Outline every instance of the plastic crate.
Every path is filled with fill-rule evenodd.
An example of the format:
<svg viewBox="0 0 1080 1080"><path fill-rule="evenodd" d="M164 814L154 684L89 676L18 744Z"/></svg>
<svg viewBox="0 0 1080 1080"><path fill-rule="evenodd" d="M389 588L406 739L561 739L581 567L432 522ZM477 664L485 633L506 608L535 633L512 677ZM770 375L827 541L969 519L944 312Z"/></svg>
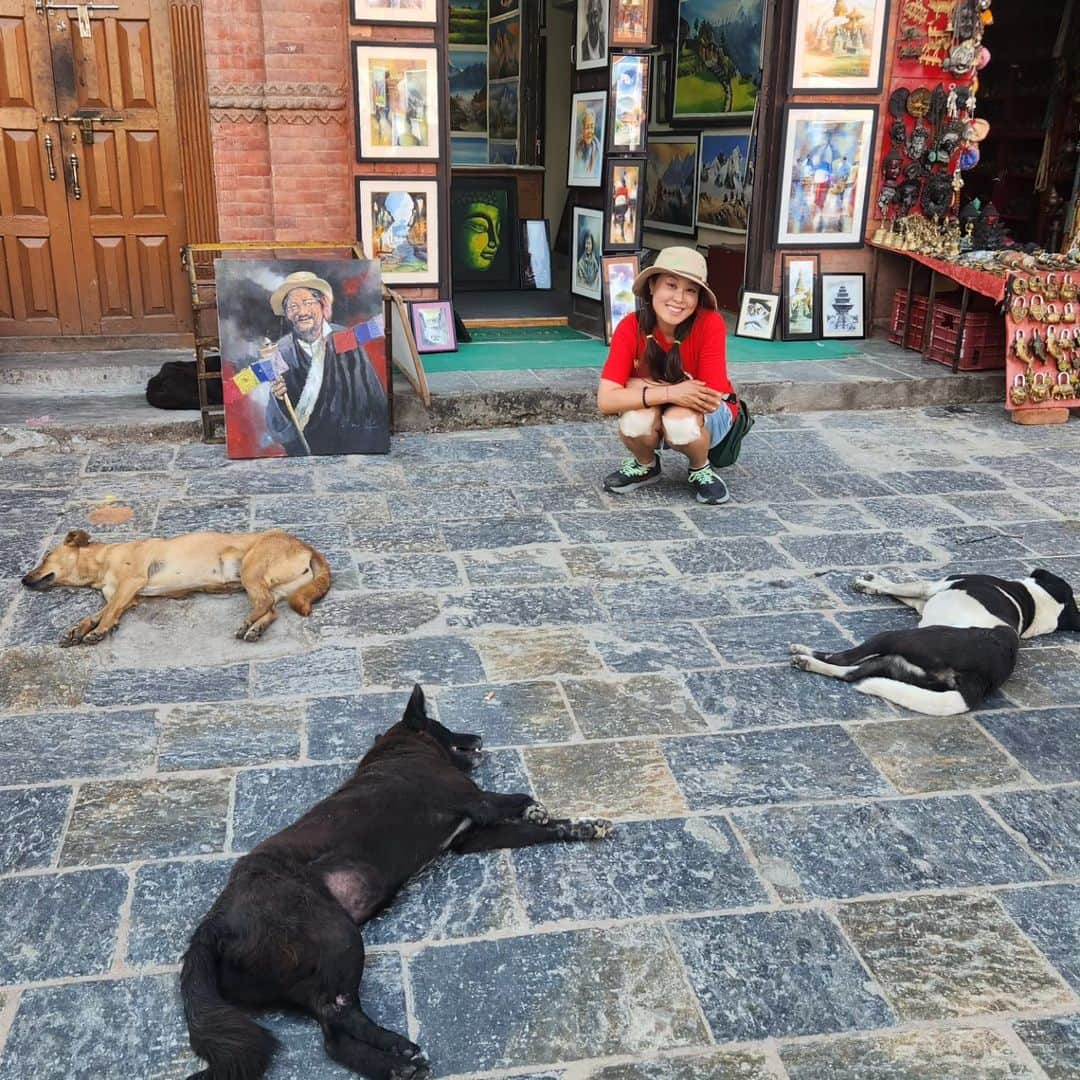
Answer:
<svg viewBox="0 0 1080 1080"><path fill-rule="evenodd" d="M912 302L910 320L908 320L908 295L906 289L897 289L894 294L888 339L895 344L901 344L903 340L905 322L909 322L906 348L921 352L923 345L926 319L928 308L928 297L916 295Z"/></svg>
<svg viewBox="0 0 1080 1080"><path fill-rule="evenodd" d="M1004 368L1006 357L1004 317L992 313L968 312L965 317L960 351L959 370L992 370ZM938 300L935 304L930 342L927 358L949 366L953 365L960 328L960 309L956 305Z"/></svg>

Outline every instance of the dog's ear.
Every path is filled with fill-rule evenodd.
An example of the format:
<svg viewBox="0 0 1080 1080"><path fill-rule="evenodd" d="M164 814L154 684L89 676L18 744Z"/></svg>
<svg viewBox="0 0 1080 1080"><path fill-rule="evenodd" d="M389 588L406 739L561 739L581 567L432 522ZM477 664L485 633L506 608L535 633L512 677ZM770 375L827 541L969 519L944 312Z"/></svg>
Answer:
<svg viewBox="0 0 1080 1080"><path fill-rule="evenodd" d="M90 535L84 530L79 529L69 531L66 535L64 541L65 545L76 547L86 547L90 542Z"/></svg>
<svg viewBox="0 0 1080 1080"><path fill-rule="evenodd" d="M428 724L428 718L426 710L424 692L419 684L415 684L403 716L403 722L412 729L418 731L424 731Z"/></svg>

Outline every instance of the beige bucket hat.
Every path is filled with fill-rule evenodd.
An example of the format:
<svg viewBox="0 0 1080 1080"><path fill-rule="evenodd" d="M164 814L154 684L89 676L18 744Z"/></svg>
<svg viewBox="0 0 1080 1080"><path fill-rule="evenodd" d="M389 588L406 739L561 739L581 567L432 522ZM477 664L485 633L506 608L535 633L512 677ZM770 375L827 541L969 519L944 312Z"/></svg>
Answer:
<svg viewBox="0 0 1080 1080"><path fill-rule="evenodd" d="M326 281L309 271L299 271L288 275L279 287L271 294L270 305L275 315L282 316L284 300L289 292L297 288L304 288L321 293L332 303L333 299L332 287Z"/></svg>
<svg viewBox="0 0 1080 1080"><path fill-rule="evenodd" d="M632 287L635 294L643 298L648 296L647 282L652 277L665 273L672 274L692 280L702 289L700 303L702 307L715 309L717 304L715 295L707 283L707 264L703 255L695 249L683 246L671 246L661 250L652 265L639 273L635 279Z"/></svg>

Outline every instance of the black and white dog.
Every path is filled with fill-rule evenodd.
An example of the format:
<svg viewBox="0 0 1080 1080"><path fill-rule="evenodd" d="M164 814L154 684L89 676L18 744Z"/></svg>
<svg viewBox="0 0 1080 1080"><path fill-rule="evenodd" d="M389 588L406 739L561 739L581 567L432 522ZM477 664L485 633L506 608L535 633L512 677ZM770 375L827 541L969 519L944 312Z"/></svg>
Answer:
<svg viewBox="0 0 1080 1080"><path fill-rule="evenodd" d="M855 579L854 589L869 595L890 595L921 613L918 628L883 632L854 648L833 653L817 652L803 645L791 644L792 662L797 668L851 682L859 692L875 695L917 712L938 716L955 715L972 709L1006 681L1015 667L1020 640L1062 630L1080 631L1080 613L1071 587L1061 578L1040 569L1021 581L1009 581L986 575L953 575L932 583L893 583L874 573Z"/></svg>

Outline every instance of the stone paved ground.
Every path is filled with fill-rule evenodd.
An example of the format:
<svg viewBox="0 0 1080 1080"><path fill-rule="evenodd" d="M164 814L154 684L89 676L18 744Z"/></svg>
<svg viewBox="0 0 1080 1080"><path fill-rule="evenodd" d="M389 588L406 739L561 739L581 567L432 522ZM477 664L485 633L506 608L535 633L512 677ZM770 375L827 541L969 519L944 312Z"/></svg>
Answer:
<svg viewBox="0 0 1080 1080"><path fill-rule="evenodd" d="M1013 573L1041 563L1080 583L1080 425L1023 429L982 408L763 417L731 477L733 505L698 508L678 478L621 500L601 494L597 481L619 458L610 427L596 424L397 438L390 458L225 465L216 446L43 446L0 457L0 1078L180 1078L193 1068L174 988L184 937L220 886L234 858L339 783L376 733L398 718L413 680L422 681L444 723L484 734L490 752L480 779L500 791L528 788L557 812L618 818L614 841L447 859L419 877L364 934L372 949L362 995L375 1016L421 1041L440 1076L482 1075L537 1080L1017 1080L1080 1077L1080 643L1075 635L1025 645L1014 679L976 715L940 720L913 716L787 665L790 640L841 644L914 619L909 610L851 592L851 576L867 566L932 577L956 568ZM27 594L16 581L47 546L104 505L132 507L131 522L95 531L110 536L285 525L327 550L338 576L330 594L306 623L287 611L259 645L231 638L245 608L240 597L148 602L97 649L59 650L57 635L96 603L85 591ZM272 1076L313 1080L344 1075L323 1057L314 1023L273 1015L283 1046Z"/></svg>

